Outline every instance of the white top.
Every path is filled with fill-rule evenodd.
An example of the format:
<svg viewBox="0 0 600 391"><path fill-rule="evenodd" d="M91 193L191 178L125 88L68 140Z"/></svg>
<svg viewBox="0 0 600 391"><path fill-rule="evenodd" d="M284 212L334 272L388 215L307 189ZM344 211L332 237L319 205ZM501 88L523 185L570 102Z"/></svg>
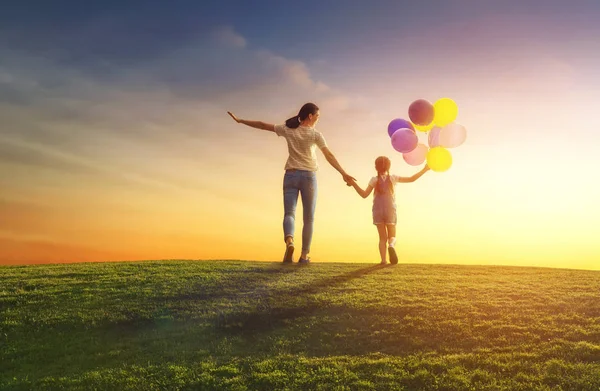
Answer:
<svg viewBox="0 0 600 391"><path fill-rule="evenodd" d="M390 178L393 186L394 185L400 182L400 178L402 177L395 175L390 175ZM374 188L376 186L378 178L377 176L373 177L372 177L369 182L368 185ZM387 177L387 175L382 175L381 177L384 181Z"/></svg>
<svg viewBox="0 0 600 391"><path fill-rule="evenodd" d="M289 128L284 124L280 125L275 125L275 133L285 138L287 142L289 155L284 169L294 169L312 171L317 171L318 167L316 155L316 147L322 149L328 146L322 134L312 127L300 126L294 129Z"/></svg>

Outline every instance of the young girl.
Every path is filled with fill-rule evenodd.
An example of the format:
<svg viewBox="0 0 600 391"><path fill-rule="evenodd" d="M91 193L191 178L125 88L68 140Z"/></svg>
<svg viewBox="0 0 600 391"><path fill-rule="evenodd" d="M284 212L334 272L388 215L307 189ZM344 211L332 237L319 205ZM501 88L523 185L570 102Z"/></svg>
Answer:
<svg viewBox="0 0 600 391"><path fill-rule="evenodd" d="M388 250L391 264L398 264L398 259L394 247L396 239L396 220L397 220L395 199L394 194L394 185L397 183L405 183L414 182L430 169L427 165L420 171L416 174L410 177L402 177L388 174L391 164L390 159L384 156L380 156L375 161L375 168L377 172L377 176L371 178L365 191L357 185L355 181L348 182L348 184L354 187L358 194L364 198L368 197L374 188L373 211L373 223L377 227L379 235L379 249L381 257L381 264L386 264L386 243L389 244Z"/></svg>

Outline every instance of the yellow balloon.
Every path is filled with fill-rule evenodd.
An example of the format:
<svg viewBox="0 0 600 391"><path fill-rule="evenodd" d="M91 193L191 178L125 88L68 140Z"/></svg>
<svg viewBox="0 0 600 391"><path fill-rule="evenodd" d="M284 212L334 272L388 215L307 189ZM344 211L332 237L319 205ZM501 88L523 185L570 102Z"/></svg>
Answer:
<svg viewBox="0 0 600 391"><path fill-rule="evenodd" d="M449 124L455 120L457 116L458 112L458 108L456 104L452 99L448 98L441 98L434 103L434 118L433 123L439 127L443 127Z"/></svg>
<svg viewBox="0 0 600 391"><path fill-rule="evenodd" d="M423 126L412 123L415 129L422 132L427 132L433 128L435 125L433 120L431 123L427 125L423 125Z"/></svg>
<svg viewBox="0 0 600 391"><path fill-rule="evenodd" d="M443 172L449 169L452 164L452 156L450 152L446 148L438 146L430 149L427 155L427 164L430 168L432 170L436 172Z"/></svg>

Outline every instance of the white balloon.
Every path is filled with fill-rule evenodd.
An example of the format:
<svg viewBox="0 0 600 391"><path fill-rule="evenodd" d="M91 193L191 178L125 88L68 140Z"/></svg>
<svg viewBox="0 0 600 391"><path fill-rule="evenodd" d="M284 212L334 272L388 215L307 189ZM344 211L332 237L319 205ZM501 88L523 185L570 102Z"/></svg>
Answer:
<svg viewBox="0 0 600 391"><path fill-rule="evenodd" d="M464 126L456 122L452 122L441 129L439 133L439 145L448 148L454 148L459 146L465 142L467 134Z"/></svg>
<svg viewBox="0 0 600 391"><path fill-rule="evenodd" d="M430 148L436 147L440 145L439 141L439 137L441 129L440 127L436 126L434 126L430 131L428 137L428 143Z"/></svg>

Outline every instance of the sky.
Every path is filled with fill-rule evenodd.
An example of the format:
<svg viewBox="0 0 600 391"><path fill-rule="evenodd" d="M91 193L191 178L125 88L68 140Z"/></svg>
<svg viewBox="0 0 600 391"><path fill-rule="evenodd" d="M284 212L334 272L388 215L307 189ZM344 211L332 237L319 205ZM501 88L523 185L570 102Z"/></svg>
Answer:
<svg viewBox="0 0 600 391"><path fill-rule="evenodd" d="M413 100L451 98L459 105L457 121L467 128L466 143L451 149L453 164L447 172L429 172L414 183L396 185L398 253L401 263L421 263L537 266L600 270L598 169L600 165L600 72L600 3L594 1L517 0L478 2L465 0L404 2L392 1L174 1L169 2L115 1L7 2L0 16L0 264L167 259L235 259L280 262L284 252L282 183L287 152L285 141L274 134L237 124L226 114L230 110L240 118L278 124L297 113L304 102L316 102L321 114L317 128L344 169L364 187L374 174L374 159L382 154L391 158L393 174L410 176L421 168L408 165L392 147L386 126L393 118L406 118ZM371 198L361 199L319 153L318 194L311 257L314 262L378 262L378 236L371 217ZM296 231L301 233L301 209L299 205ZM420 141L426 143L427 133L419 133Z"/></svg>

